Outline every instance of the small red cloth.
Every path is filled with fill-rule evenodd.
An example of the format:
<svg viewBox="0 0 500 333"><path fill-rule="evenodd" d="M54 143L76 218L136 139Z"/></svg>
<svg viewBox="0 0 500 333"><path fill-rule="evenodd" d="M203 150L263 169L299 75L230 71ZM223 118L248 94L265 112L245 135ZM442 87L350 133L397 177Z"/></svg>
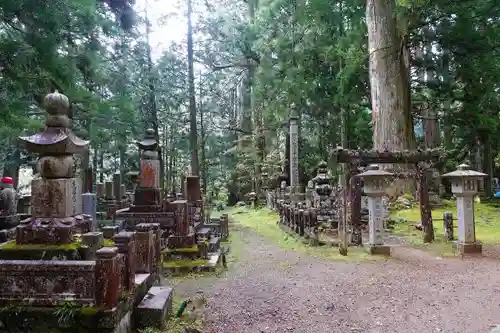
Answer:
<svg viewBox="0 0 500 333"><path fill-rule="evenodd" d="M0 179L1 184L2 183L9 184L13 184L13 179L10 177L4 177Z"/></svg>

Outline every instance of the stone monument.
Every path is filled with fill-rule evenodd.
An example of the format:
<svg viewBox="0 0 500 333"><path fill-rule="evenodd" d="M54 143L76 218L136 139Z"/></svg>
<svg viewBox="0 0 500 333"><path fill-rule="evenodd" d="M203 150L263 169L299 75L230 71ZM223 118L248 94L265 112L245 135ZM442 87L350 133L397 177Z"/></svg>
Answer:
<svg viewBox="0 0 500 333"><path fill-rule="evenodd" d="M294 104L292 104L291 109L290 120L289 124L290 146L290 180L291 200L293 204L296 204L298 201L297 193L298 195L300 187L299 180L299 145L298 120L299 120L296 108Z"/></svg>
<svg viewBox="0 0 500 333"><path fill-rule="evenodd" d="M452 192L456 197L458 232L458 239L456 243L456 246L460 253L482 253L482 244L476 240L475 229L474 204L474 196L478 190L477 186L479 179L483 179L487 174L471 170L467 164L462 164L458 166L457 170L443 175L443 177L451 178Z"/></svg>

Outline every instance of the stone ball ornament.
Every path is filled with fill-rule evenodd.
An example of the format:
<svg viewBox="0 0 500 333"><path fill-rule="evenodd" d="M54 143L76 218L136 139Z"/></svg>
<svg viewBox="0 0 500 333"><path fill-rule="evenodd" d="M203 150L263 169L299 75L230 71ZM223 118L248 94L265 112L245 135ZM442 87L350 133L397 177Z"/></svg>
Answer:
<svg viewBox="0 0 500 333"><path fill-rule="evenodd" d="M74 171L74 159L72 155L61 155L59 156L42 156L37 162L36 168L38 173L43 177L48 178L72 178Z"/></svg>
<svg viewBox="0 0 500 333"><path fill-rule="evenodd" d="M70 102L67 96L60 94L56 89L56 91L45 96L43 105L45 109L49 115L69 115Z"/></svg>

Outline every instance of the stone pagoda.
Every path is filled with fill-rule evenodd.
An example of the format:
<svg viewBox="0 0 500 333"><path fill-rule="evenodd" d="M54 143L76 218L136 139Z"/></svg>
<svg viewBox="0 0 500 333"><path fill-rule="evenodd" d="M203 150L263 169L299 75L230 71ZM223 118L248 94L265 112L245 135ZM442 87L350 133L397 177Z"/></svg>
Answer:
<svg viewBox="0 0 500 333"><path fill-rule="evenodd" d="M77 232L81 233L90 231L92 224L91 217L87 215L82 215L82 206L81 195L82 189L80 177L74 177L74 154L83 153L87 148L89 142L81 139L75 135L69 127L70 121L68 116L70 105L68 98L57 91L46 96L44 102L47 114L44 131L28 137L20 137L21 141L29 153L36 153L40 155L35 168L41 177L32 181L31 209L32 217L22 221L16 232L16 244L69 244L73 242L73 235Z"/></svg>
<svg viewBox="0 0 500 333"><path fill-rule="evenodd" d="M321 161L317 167L317 175L312 180L314 186L313 197L313 206L317 208L318 220L319 223L325 222L329 222L333 229L338 229L338 218L334 214L335 210L333 204L332 191L333 193L332 178L328 173L327 162Z"/></svg>

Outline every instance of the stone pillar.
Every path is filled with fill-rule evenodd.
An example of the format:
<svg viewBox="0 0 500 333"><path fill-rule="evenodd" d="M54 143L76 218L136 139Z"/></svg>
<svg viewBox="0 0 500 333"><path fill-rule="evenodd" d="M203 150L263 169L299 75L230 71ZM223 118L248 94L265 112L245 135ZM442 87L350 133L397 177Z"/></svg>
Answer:
<svg viewBox="0 0 500 333"><path fill-rule="evenodd" d="M96 188L96 193L98 198L101 199L105 197L105 185L102 183L97 183Z"/></svg>
<svg viewBox="0 0 500 333"><path fill-rule="evenodd" d="M103 247L104 241L103 233L101 232L88 232L90 233L86 233L81 236L81 243L85 245L86 245L86 256L83 260L95 260L96 258L96 253L99 249Z"/></svg>
<svg viewBox="0 0 500 333"><path fill-rule="evenodd" d="M299 189L299 161L298 122L298 117L297 112L294 105L292 105L290 119L289 127L290 143L290 154L289 158L290 162L290 179L291 197L291 201L295 204L297 201L296 193L298 193Z"/></svg>
<svg viewBox="0 0 500 333"><path fill-rule="evenodd" d="M126 196L126 185L124 184L122 184L120 188L120 192L121 198L125 198Z"/></svg>
<svg viewBox="0 0 500 333"><path fill-rule="evenodd" d="M92 229L94 232L97 228L97 201L96 194L92 193L85 193L83 194L82 195L82 209L83 213L91 216L93 220L92 225Z"/></svg>
<svg viewBox="0 0 500 333"><path fill-rule="evenodd" d="M202 200L202 197L200 183L200 178L197 176L191 175L189 175L185 177L186 190L185 196L186 200L191 201L197 201Z"/></svg>
<svg viewBox="0 0 500 333"><path fill-rule="evenodd" d="M141 223L136 226L136 273L152 273L155 262L154 261L154 252L155 248L154 243L154 236L153 227L147 223Z"/></svg>
<svg viewBox="0 0 500 333"><path fill-rule="evenodd" d="M453 240L454 236L453 223L453 213L448 211L443 213L443 225L444 235L446 239L450 241Z"/></svg>
<svg viewBox="0 0 500 333"><path fill-rule="evenodd" d="M121 182L122 184L121 174L118 170L113 176L113 196L114 198L117 202L121 200Z"/></svg>
<svg viewBox="0 0 500 333"><path fill-rule="evenodd" d="M105 185L105 191L104 195L105 199L109 200L113 200L114 195L113 182L111 181L106 181L104 187Z"/></svg>
<svg viewBox="0 0 500 333"><path fill-rule="evenodd" d="M117 306L120 294L120 272L117 257L117 252L116 248L105 247L96 252L96 307L97 307L103 310L110 310Z"/></svg>
<svg viewBox="0 0 500 333"><path fill-rule="evenodd" d="M130 291L134 289L135 278L136 268L136 262L135 255L136 257L135 240L135 232L120 232L114 236L114 240L119 253L125 257L125 268L123 273L121 276L121 284L126 290Z"/></svg>
<svg viewBox="0 0 500 333"><path fill-rule="evenodd" d="M450 178L452 185L452 193L456 196L458 232L458 240L456 244L457 249L462 253L482 253L482 247L480 243L476 241L475 230L474 207L474 196L477 192L478 179L488 176L483 173L471 170L467 164L462 164L458 166L457 170L443 175L443 177Z"/></svg>
<svg viewBox="0 0 500 333"><path fill-rule="evenodd" d="M384 213L382 199L385 192L387 179L393 175L383 170L379 170L378 166L372 165L367 168L367 170L359 175L364 181L364 190L368 198L369 222L369 252L372 254L390 255L390 247L384 245Z"/></svg>

